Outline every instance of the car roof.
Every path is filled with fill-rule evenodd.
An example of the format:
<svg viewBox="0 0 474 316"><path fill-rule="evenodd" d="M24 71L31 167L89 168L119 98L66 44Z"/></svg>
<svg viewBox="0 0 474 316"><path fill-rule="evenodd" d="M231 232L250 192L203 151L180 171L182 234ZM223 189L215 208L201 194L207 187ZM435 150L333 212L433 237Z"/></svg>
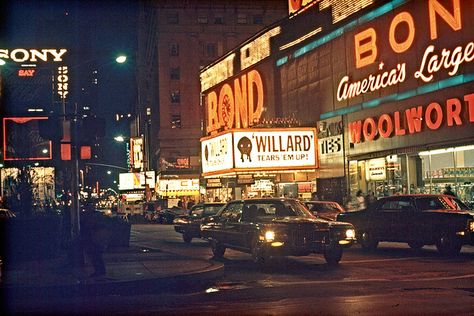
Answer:
<svg viewBox="0 0 474 316"><path fill-rule="evenodd" d="M451 195L441 194L401 194L399 195L394 195L383 197L381 198L386 198L405 197L415 197L413 198L422 197L440 197L457 198Z"/></svg>

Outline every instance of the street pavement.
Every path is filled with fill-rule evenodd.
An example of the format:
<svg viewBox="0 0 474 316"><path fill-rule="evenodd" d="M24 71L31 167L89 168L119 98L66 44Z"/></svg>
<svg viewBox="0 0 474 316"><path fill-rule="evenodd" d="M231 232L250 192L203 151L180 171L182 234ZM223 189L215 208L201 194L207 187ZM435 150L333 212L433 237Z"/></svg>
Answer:
<svg viewBox="0 0 474 316"><path fill-rule="evenodd" d="M93 269L86 257L86 262L83 266L72 268L68 266L66 256L50 259L41 259L13 264L6 266L1 277L0 292L4 303L11 297L24 297L45 298L57 296L65 297L70 296L87 295L138 293L151 293L181 291L188 291L205 288L223 275L224 268L222 263L201 259L192 258L156 249L145 248L132 243L129 247L108 248L104 255L107 270L106 277L88 277L93 273Z"/></svg>

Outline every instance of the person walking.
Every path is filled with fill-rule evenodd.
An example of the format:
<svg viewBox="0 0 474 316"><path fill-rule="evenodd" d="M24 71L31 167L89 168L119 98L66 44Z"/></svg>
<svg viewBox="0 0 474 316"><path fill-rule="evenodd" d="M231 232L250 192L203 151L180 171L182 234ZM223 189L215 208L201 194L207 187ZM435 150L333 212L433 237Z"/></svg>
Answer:
<svg viewBox="0 0 474 316"><path fill-rule="evenodd" d="M456 195L449 184L445 186L445 191L444 189L443 194L448 195L455 197L456 197Z"/></svg>
<svg viewBox="0 0 474 316"><path fill-rule="evenodd" d="M361 210L366 208L366 201L362 191L360 190L358 190L356 194L357 208L357 210Z"/></svg>

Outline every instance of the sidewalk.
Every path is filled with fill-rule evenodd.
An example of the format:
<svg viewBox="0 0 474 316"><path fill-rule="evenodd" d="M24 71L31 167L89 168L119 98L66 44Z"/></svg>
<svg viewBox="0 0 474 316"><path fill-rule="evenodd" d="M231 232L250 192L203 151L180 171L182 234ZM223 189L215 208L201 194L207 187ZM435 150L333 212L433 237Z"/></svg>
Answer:
<svg viewBox="0 0 474 316"><path fill-rule="evenodd" d="M3 300L9 297L68 296L79 296L112 294L164 292L169 291L182 291L196 289L203 289L223 275L223 264L206 260L196 259L154 249L142 248L133 245L127 248L109 248L104 255L107 269L106 277L94 278L87 277L94 271L88 262L84 267L71 270L64 266L66 261L64 257L23 262L7 269L2 276L0 289Z"/></svg>

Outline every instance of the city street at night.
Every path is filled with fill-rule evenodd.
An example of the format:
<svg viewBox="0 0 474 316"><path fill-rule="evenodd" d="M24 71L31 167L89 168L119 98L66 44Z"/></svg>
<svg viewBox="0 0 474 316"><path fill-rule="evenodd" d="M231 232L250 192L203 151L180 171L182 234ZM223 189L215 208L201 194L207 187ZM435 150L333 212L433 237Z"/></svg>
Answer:
<svg viewBox="0 0 474 316"><path fill-rule="evenodd" d="M145 293L138 295L131 293L121 295L55 299L46 301L24 300L19 299L14 302L15 310L28 313L40 313L44 311L60 314L64 313L93 314L111 313L118 314L150 314L155 313L186 314L300 314L349 315L361 314L380 315L409 315L413 314L434 315L473 315L474 247L464 247L460 256L455 258L442 258L433 247L425 247L417 252L402 244L382 243L374 253L365 253L357 244L346 251L340 264L337 268L328 268L321 256L293 257L278 260L268 267L260 267L253 264L250 255L228 250L222 262L224 266L224 276L208 288L190 290L183 288L166 293ZM172 225L145 224L132 226L132 244L199 259L212 260L208 242L194 239L191 244L183 243L180 234L175 233Z"/></svg>

